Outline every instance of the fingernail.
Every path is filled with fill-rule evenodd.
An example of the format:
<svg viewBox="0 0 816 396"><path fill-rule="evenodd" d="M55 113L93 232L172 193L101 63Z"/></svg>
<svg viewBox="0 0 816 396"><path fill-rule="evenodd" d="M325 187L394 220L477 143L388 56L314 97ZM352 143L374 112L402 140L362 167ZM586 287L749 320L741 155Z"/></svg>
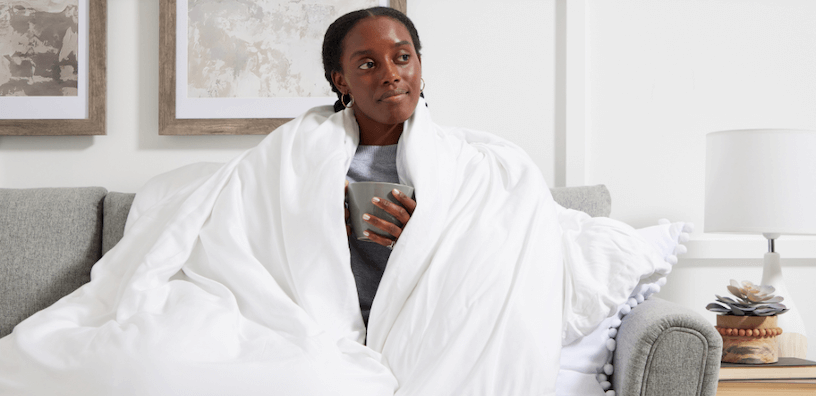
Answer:
<svg viewBox="0 0 816 396"><path fill-rule="evenodd" d="M371 217L367 214L363 214L363 217L362 215L363 220L369 220L370 218Z"/></svg>
<svg viewBox="0 0 816 396"><path fill-rule="evenodd" d="M392 190L392 194L395 196L401 195L402 193L401 191L395 188L395 189Z"/></svg>
<svg viewBox="0 0 816 396"><path fill-rule="evenodd" d="M377 197L373 197L372 200L375 204L376 203L380 202L380 199Z"/></svg>
<svg viewBox="0 0 816 396"><path fill-rule="evenodd" d="M365 231L363 232L364 236L368 237L369 235L369 231Z"/></svg>

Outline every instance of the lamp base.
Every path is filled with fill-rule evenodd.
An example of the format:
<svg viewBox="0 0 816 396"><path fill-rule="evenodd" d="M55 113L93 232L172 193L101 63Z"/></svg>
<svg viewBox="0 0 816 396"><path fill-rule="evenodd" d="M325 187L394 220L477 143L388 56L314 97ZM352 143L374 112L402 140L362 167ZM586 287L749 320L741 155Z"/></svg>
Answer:
<svg viewBox="0 0 816 396"><path fill-rule="evenodd" d="M791 357L807 359L807 340L804 323L798 310L785 285L781 270L780 259L780 254L773 252L769 252L764 254L764 260L763 275L761 284L775 287L775 294L783 296L785 301L781 302L788 307L789 311L779 315L778 325L784 331L781 335L777 337L779 348L779 357Z"/></svg>

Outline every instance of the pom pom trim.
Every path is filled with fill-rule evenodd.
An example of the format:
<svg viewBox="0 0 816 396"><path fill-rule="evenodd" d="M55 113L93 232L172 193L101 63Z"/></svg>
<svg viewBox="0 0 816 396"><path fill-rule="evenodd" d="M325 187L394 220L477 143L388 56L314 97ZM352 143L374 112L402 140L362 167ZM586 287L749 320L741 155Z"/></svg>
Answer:
<svg viewBox="0 0 816 396"><path fill-rule="evenodd" d="M667 281L666 277L671 271L672 266L678 262L677 255L687 253L687 247L681 244L689 241L689 233L693 231L694 227L693 223L684 223L682 230L672 254L663 259L671 265L655 283L642 285L634 290L627 301L620 305L613 321L607 333L608 337L605 343L607 351L607 363L600 368L596 379L601 387L605 392L605 396L616 396L615 392L611 387L611 382L608 376L613 375L614 367L612 363L613 355L617 345L616 337L618 333L617 328L621 325L623 316L627 315L638 305L648 299L654 294L660 291ZM735 335L751 337L771 337L780 334L782 329L767 329L764 336L757 330L758 334L748 333L741 334L736 329L728 329L716 327L717 331L722 335ZM672 224L668 219L660 219L657 224L661 225ZM725 334L730 330L730 334ZM777 334L775 330L780 330Z"/></svg>

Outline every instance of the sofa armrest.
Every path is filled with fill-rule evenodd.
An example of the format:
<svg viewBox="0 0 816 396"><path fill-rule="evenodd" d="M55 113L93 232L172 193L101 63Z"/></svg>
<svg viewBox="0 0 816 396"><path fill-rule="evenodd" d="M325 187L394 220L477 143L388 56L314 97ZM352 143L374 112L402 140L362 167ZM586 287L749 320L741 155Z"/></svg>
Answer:
<svg viewBox="0 0 816 396"><path fill-rule="evenodd" d="M677 304L654 297L639 305L624 317L617 336L617 346L614 358L615 371L612 379L613 387L619 395L716 395L722 348L722 339L713 326L698 314Z"/></svg>

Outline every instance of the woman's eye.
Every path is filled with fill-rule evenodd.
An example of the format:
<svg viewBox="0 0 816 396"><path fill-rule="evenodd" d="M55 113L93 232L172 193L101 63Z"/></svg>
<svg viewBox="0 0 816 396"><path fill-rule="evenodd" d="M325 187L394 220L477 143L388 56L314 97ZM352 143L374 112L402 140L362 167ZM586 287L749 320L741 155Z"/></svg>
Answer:
<svg viewBox="0 0 816 396"><path fill-rule="evenodd" d="M364 63L359 66L360 69L369 69L373 67L374 65L375 64L371 61L369 61Z"/></svg>
<svg viewBox="0 0 816 396"><path fill-rule="evenodd" d="M400 60L404 61L402 62L407 62L409 60L410 56L411 55L405 54L404 55L400 55Z"/></svg>

